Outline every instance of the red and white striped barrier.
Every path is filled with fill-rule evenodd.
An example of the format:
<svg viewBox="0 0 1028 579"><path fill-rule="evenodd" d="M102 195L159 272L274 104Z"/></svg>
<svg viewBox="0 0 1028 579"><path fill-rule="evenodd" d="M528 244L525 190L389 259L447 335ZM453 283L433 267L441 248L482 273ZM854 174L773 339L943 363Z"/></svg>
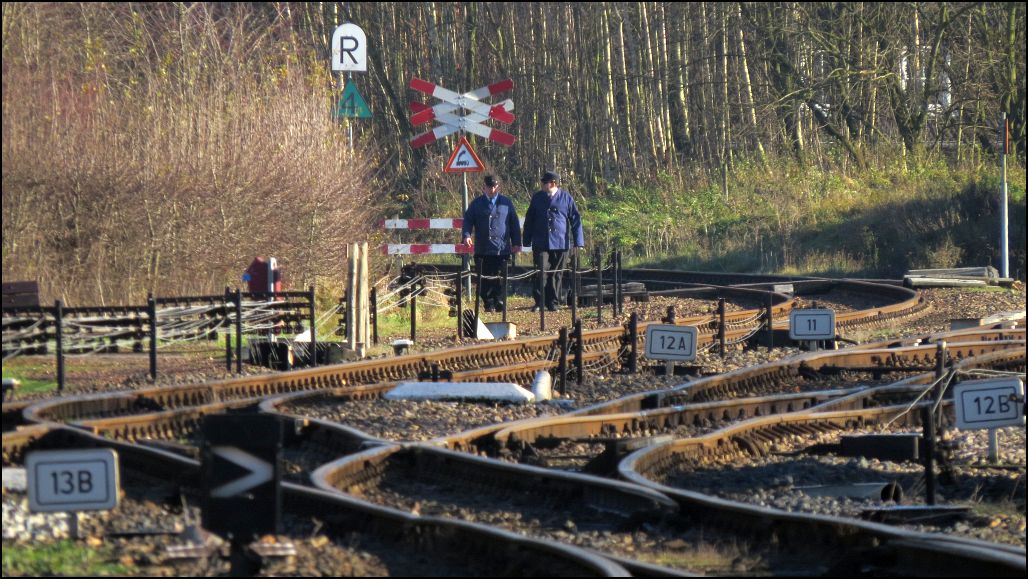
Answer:
<svg viewBox="0 0 1028 579"><path fill-rule="evenodd" d="M384 244L381 249L382 255L408 255L431 254L474 254L474 246L459 244ZM531 247L523 248L522 253L531 253Z"/></svg>
<svg viewBox="0 0 1028 579"><path fill-rule="evenodd" d="M383 229L392 230L408 230L431 229L462 229L463 225L463 219L459 218L423 218L419 219L394 219L381 221L380 225Z"/></svg>
<svg viewBox="0 0 1028 579"><path fill-rule="evenodd" d="M473 246L459 244L384 244L381 252L385 255L406 255L429 254L469 254L473 253Z"/></svg>
<svg viewBox="0 0 1028 579"><path fill-rule="evenodd" d="M463 229L463 219L459 218L417 218L415 219L391 219L380 221L380 227L387 230L412 230L435 229ZM523 228L524 223L524 219L522 216L519 221Z"/></svg>

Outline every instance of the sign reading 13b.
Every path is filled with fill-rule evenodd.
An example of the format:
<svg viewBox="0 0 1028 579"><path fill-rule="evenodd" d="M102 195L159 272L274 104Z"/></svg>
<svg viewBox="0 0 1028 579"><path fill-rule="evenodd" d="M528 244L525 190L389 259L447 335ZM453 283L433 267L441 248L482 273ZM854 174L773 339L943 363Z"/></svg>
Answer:
<svg viewBox="0 0 1028 579"><path fill-rule="evenodd" d="M830 309L800 309L790 311L790 324L789 335L790 339L804 341L834 340L836 335L836 327L835 312Z"/></svg>

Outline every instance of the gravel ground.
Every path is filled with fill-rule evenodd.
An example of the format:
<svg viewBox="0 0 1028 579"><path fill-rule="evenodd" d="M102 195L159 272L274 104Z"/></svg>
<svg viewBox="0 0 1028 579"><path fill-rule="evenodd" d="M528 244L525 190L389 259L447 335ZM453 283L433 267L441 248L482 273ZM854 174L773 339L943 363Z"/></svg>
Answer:
<svg viewBox="0 0 1028 579"><path fill-rule="evenodd" d="M180 497L177 490L159 480L142 477L134 473L125 473L122 483L125 493L115 511L80 513L80 534L84 545L105 554L105 561L122 565L126 574L136 576L226 576L229 570L226 547L215 537L208 538L217 547L217 556L207 559L176 559L169 556L168 547L190 544L185 531L200 520L197 496ZM439 553L418 552L408 545L400 545L363 533L330 528L322 520L283 514L283 534L262 537L261 542L267 544L291 543L296 548L296 556L266 559L259 576L415 576L419 575L466 576L487 574L491 569L481 561L467 562ZM68 537L67 514L32 514L28 512L28 500L24 492L4 490L3 499L3 549L51 542ZM15 570L8 568L5 561L3 576L17 576Z"/></svg>
<svg viewBox="0 0 1028 579"><path fill-rule="evenodd" d="M839 432L800 440L788 440L776 445L771 455L741 463L737 461L671 473L663 482L667 485L740 501L787 510L853 517L860 517L862 512L896 504L875 498L864 499L812 496L798 487L896 482L905 493L901 505L924 504L924 467L911 462L897 463L873 459L801 454L808 445L838 442ZM937 505L968 505L972 510L967 517L951 522L915 525L918 530L935 531L1025 547L1025 429L1005 428L998 431L1002 463L1021 467L1013 470L973 468L987 461L987 431L947 431L945 438L955 443L954 477L938 477Z"/></svg>
<svg viewBox="0 0 1028 579"><path fill-rule="evenodd" d="M589 529L589 519L546 522L547 536L604 551L685 569L730 573L751 573L769 569L756 550L739 544L734 555L725 555L724 545L713 548L709 539L688 530L669 530L646 524L627 530ZM1020 471L972 470L968 465L957 468L957 484L940 488L944 503L971 502L974 516L950 525L924 528L1025 546L1024 429L1001 430L1001 445L1007 461L1022 466ZM355 534L330 540L314 520L287 522L288 536L301 555L264 570L268 574L363 575L469 572L460 566L440 568L436 559L391 560L392 548ZM768 494L754 500L789 509L807 508L852 513L867 507L848 500L810 498L793 487L835 480L854 483L860 474L867 478L894 477L902 483L910 500L918 486L916 466L826 457L794 459L776 455L768 458L758 479ZM442 403L384 403L382 413L364 418L368 431L395 439L420 440L481 425L559 412L563 407L551 404L514 407ZM922 293L933 308L919 319L899 321L891 328L852 331L845 337L872 341L948 330L951 319L980 317L999 312L1025 309L1025 287L1020 284L1010 291L926 290ZM171 564L163 555L164 546L183 542L177 535L88 539L86 544L114 546L112 559L124 563L132 575L207 575L225 572L224 565ZM83 529L97 528L108 520L125 526L125 530L156 528L178 533L188 524L178 495L172 501L129 495L115 513L83 515ZM68 374L75 393L129 389L148 386L146 356L127 354L90 356L90 370ZM687 378L593 372L581 387L573 384L568 394L575 407L683 383ZM3 492L4 545L46 542L67 533L62 515L45 515L28 525L24 494L14 491ZM190 384L231 377L216 353L161 356L159 384ZM730 352L724 361L717 354L701 353L696 364L706 375L792 356L799 351L790 348ZM981 433L957 433L966 464L980 459ZM648 303L631 304L622 321L634 308L648 319L662 318L668 305L660 298ZM450 329L424 333L419 349L455 345ZM538 315L523 309L510 312L523 336L538 326ZM695 303L675 302L680 316L712 312L717 303L694 299ZM710 475L709 491L731 492L733 478L724 469ZM27 357L37 367L34 378L53 379L53 357ZM570 312L547 313L548 334L570 321ZM690 488L703 488L699 470L686 482ZM520 514L499 510L495 525ZM437 507L423 503L409 506L427 514ZM446 425L437 432L426 427L429 421ZM389 415L404 420L394 425L382 420ZM266 369L247 367L247 374L265 373ZM716 551L716 562L704 562L703 558ZM566 454L585 453L590 449L571 449ZM753 486L754 475L739 475ZM767 481L778 481L770 493ZM820 305L830 305L827 299L818 299ZM830 304L841 311L846 304Z"/></svg>

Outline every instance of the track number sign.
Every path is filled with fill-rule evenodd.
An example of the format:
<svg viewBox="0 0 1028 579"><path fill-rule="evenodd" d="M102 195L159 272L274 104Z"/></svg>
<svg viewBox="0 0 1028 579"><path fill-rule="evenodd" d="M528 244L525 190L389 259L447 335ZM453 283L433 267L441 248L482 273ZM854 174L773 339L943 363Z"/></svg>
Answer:
<svg viewBox="0 0 1028 579"><path fill-rule="evenodd" d="M1006 426L1019 426L1024 424L1024 384L1019 378L1003 378L998 379L967 381L954 387L954 398L956 413L957 427L962 430L996 428Z"/></svg>
<svg viewBox="0 0 1028 579"><path fill-rule="evenodd" d="M113 449L86 449L84 450L38 451L30 453L26 459L26 468L30 511L35 512L70 512L114 509L118 503L118 479L117 456Z"/></svg>
<svg viewBox="0 0 1028 579"><path fill-rule="evenodd" d="M698 331L696 327L665 324L666 325L648 325L646 331L646 344L645 355L648 359L670 361L693 361L696 356L696 347Z"/></svg>
<svg viewBox="0 0 1028 579"><path fill-rule="evenodd" d="M801 309L790 311L790 339L803 341L834 340L836 331L835 311L828 309Z"/></svg>

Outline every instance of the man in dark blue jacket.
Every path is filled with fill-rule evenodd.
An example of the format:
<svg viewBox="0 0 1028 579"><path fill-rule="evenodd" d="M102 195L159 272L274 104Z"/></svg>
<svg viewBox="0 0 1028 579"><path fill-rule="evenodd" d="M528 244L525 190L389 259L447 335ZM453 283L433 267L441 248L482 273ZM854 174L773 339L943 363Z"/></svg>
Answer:
<svg viewBox="0 0 1028 579"><path fill-rule="evenodd" d="M558 186L559 177L555 172L546 171L541 178L543 189L534 194L525 218L524 231L524 244L532 247L535 266L551 273L546 276L544 296L537 283L533 292L535 300L534 312L544 306L554 312L564 300L562 288L562 271L566 262L565 258L572 243L579 248L584 247L584 236L579 211L570 193Z"/></svg>
<svg viewBox="0 0 1028 579"><path fill-rule="evenodd" d="M500 182L492 176L485 176L483 194L472 201L464 215L462 232L465 245L473 245L476 265L481 264L482 275L494 278L481 281L481 294L487 311L502 311L504 304L500 279L495 279L500 274L503 264L512 254L521 252L522 238L519 220L513 204L509 198L499 194Z"/></svg>

